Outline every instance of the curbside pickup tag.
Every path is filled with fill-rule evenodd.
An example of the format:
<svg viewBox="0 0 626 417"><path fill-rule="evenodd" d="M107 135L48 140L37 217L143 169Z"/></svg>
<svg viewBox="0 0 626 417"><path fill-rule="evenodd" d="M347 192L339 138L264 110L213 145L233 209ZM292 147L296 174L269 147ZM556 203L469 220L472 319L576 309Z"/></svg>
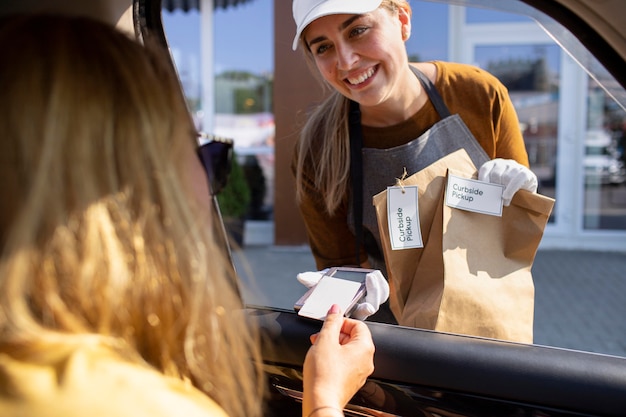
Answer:
<svg viewBox="0 0 626 417"><path fill-rule="evenodd" d="M503 205L502 196L504 185L490 183L461 177L449 174L446 191L446 205L454 208L501 217Z"/></svg>
<svg viewBox="0 0 626 417"><path fill-rule="evenodd" d="M387 193L388 203L387 207L388 213L388 226L391 246L393 250L417 248L423 247L419 218L418 201L418 190L417 186L392 186L387 188Z"/></svg>

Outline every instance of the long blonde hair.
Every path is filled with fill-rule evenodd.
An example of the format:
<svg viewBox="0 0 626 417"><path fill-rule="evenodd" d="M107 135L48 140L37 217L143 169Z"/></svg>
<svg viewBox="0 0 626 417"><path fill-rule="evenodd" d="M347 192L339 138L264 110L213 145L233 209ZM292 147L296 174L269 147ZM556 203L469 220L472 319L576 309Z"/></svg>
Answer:
<svg viewBox="0 0 626 417"><path fill-rule="evenodd" d="M296 198L300 201L303 197L304 190L303 185L311 181L323 196L325 208L331 216L346 198L350 187L350 143L348 123L349 100L334 89L330 94L320 105L315 108L308 118L301 132L295 151ZM388 9L392 13L396 13L399 8L405 9L411 17L411 9L407 0L383 0L379 7ZM312 53L301 37L300 47L304 52L307 64L314 75L321 79L315 64ZM312 167L313 178L304 178L312 171L306 167ZM325 88L332 89L328 84L322 81Z"/></svg>
<svg viewBox="0 0 626 417"><path fill-rule="evenodd" d="M6 191L0 211L0 351L15 356L45 352L48 347L76 343L94 335L122 343L121 353L130 360L144 361L167 375L189 380L220 404L232 416L260 416L264 389L257 331L246 325L241 302L226 262L212 235L214 217L194 193L188 163L194 155L195 134L178 81L162 49L143 46L104 24L82 18L41 16L5 18L0 25L0 84L3 90L0 100L0 190Z"/></svg>

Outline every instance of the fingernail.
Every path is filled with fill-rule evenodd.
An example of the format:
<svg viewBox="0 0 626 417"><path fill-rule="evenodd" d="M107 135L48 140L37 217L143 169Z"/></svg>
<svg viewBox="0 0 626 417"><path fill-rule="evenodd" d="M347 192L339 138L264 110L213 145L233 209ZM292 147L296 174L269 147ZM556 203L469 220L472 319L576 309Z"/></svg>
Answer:
<svg viewBox="0 0 626 417"><path fill-rule="evenodd" d="M332 304L328 312L328 314L335 314L340 313L341 310L339 305L336 304Z"/></svg>

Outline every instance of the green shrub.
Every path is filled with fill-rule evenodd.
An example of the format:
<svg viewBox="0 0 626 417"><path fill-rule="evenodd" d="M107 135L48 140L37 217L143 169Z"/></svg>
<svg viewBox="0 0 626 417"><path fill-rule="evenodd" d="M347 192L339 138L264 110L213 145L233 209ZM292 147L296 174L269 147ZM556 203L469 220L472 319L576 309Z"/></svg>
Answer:
<svg viewBox="0 0 626 417"><path fill-rule="evenodd" d="M226 186L218 193L217 198L221 213L224 218L243 218L247 213L251 199L250 190L245 177L243 169L240 164L236 155L233 155L231 170Z"/></svg>

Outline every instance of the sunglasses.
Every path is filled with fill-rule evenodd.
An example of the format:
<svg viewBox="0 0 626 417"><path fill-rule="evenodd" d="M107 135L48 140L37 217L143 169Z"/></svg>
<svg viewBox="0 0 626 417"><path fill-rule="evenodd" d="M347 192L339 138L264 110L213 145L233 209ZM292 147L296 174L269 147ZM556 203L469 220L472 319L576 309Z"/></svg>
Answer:
<svg viewBox="0 0 626 417"><path fill-rule="evenodd" d="M199 140L202 144L197 148L197 154L207 174L212 195L215 196L225 187L232 167L233 149L234 145L232 139L223 138L202 132L198 133Z"/></svg>

